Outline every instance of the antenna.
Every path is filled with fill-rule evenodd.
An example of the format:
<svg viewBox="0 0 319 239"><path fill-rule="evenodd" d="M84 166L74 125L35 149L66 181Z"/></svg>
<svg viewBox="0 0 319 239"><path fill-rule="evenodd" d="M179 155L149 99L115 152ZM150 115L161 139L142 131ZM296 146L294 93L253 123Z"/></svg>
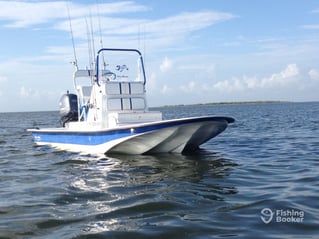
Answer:
<svg viewBox="0 0 319 239"><path fill-rule="evenodd" d="M68 2L66 2L67 7L67 11L69 20L69 24L71 36L73 48L74 60L74 62L72 62L76 68L77 69L78 69L77 60L75 45L74 37L73 32L71 19L69 7Z"/></svg>

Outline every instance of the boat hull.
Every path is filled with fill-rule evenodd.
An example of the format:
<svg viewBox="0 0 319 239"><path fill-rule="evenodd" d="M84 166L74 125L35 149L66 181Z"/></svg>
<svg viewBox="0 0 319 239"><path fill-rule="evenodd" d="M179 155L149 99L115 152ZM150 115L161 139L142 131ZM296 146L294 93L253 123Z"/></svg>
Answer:
<svg viewBox="0 0 319 239"><path fill-rule="evenodd" d="M111 153L134 154L176 153L190 153L196 151L200 145L221 133L226 129L228 124L234 122L234 118L226 117L206 116L208 117L196 117L158 121L150 123L137 124L118 127L113 129L93 130L88 131L80 130L76 131L65 128L41 129L31 129L33 139L36 144L41 145L47 145L64 150L77 152L90 153Z"/></svg>

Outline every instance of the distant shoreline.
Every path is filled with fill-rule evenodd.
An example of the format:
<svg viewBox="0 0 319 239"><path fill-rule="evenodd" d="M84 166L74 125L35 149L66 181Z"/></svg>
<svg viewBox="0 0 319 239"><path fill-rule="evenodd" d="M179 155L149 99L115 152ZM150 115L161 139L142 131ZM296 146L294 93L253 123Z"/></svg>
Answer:
<svg viewBox="0 0 319 239"><path fill-rule="evenodd" d="M247 105L266 104L278 104L297 103L319 103L319 101L240 101L236 102L215 102L205 103L185 104L168 105L158 106L149 106L149 109L172 108L170 107L194 107L199 106L197 107L204 106L225 106L230 105L228 106L235 105ZM59 112L59 109L52 109L52 110L26 111L6 111L0 112L1 113L27 113L46 112Z"/></svg>
<svg viewBox="0 0 319 239"><path fill-rule="evenodd" d="M152 106L149 108L159 108L178 107L197 106L212 106L229 105L246 105L265 104L276 104L281 103L279 104L291 103L295 103L291 101L240 101L236 102L236 101L234 102L215 102L205 103L187 104L168 105L167 105L152 107Z"/></svg>

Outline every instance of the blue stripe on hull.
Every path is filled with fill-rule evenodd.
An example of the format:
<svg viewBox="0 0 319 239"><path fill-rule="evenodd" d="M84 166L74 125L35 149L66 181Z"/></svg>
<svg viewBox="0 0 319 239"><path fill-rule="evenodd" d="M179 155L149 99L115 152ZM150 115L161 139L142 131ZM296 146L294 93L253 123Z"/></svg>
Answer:
<svg viewBox="0 0 319 239"><path fill-rule="evenodd" d="M118 129L114 130L88 131L81 131L83 132L64 130L66 131L55 130L36 130L32 131L33 139L36 142L41 143L57 143L66 144L89 145L97 145L112 141L118 139L152 131L180 125L201 122L214 121L216 122L221 121L231 123L235 120L228 117L199 117L197 118L190 118L184 119L155 122L151 124L144 125L125 128Z"/></svg>
<svg viewBox="0 0 319 239"><path fill-rule="evenodd" d="M97 145L114 140L125 137L133 135L134 134L131 134L130 130L124 130L120 132L103 132L105 133L100 132L96 133L94 132L88 133L66 132L33 132L33 138L35 142L59 143L69 144L90 145Z"/></svg>

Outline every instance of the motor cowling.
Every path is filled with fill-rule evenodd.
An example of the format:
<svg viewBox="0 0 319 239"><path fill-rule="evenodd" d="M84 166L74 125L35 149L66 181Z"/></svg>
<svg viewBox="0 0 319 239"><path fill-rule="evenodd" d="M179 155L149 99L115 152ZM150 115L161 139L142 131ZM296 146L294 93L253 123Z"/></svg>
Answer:
<svg viewBox="0 0 319 239"><path fill-rule="evenodd" d="M76 121L78 120L78 104L77 95L68 93L63 95L62 95L60 99L60 104L59 102L60 107L61 125L64 127L67 122Z"/></svg>

